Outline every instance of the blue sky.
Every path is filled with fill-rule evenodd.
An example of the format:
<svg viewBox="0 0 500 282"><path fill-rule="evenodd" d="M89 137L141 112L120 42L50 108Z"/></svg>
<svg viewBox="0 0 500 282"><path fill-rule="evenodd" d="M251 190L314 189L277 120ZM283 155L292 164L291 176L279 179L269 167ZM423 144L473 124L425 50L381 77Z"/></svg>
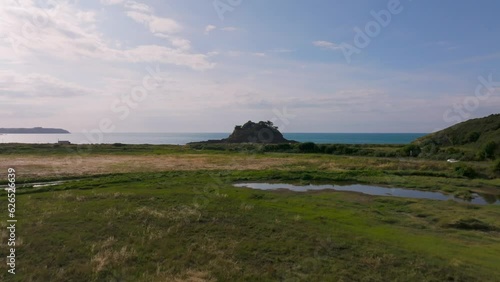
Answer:
<svg viewBox="0 0 500 282"><path fill-rule="evenodd" d="M234 125L251 120L273 120L284 132L430 132L464 120L500 112L500 26L498 1L446 1L402 0L346 1L185 0L181 1L79 0L6 0L0 9L0 127L62 127L74 132L230 132Z"/></svg>

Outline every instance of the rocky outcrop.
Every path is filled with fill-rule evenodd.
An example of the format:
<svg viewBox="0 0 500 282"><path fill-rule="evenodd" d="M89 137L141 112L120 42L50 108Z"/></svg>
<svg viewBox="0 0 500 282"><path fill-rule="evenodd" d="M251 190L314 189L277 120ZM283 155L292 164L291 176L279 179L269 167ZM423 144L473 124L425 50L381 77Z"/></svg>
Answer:
<svg viewBox="0 0 500 282"><path fill-rule="evenodd" d="M203 142L196 142L199 143L264 143L268 144L291 143L298 143L295 141L285 139L283 135L273 123L269 121L266 122L262 121L256 123L249 121L241 126L236 126L232 134L227 138L219 140L211 140Z"/></svg>

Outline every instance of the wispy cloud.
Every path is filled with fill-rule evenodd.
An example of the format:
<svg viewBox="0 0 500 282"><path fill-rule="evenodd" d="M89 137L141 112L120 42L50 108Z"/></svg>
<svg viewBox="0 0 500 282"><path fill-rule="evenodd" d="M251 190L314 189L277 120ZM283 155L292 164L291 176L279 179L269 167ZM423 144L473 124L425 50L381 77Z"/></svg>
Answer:
<svg viewBox="0 0 500 282"><path fill-rule="evenodd" d="M50 75L35 73L20 73L9 71L0 71L0 96L12 96L18 99L28 98L28 99L53 97L70 98L78 96L98 95L99 91L93 89L82 87L75 83L67 82Z"/></svg>
<svg viewBox="0 0 500 282"><path fill-rule="evenodd" d="M204 34L205 33L207 35L212 31L216 29L217 27L213 25L207 25L205 28Z"/></svg>
<svg viewBox="0 0 500 282"><path fill-rule="evenodd" d="M153 8L143 3L141 3L134 1L129 0L124 3L125 8L132 10L138 11L144 13L153 13Z"/></svg>
<svg viewBox="0 0 500 282"><path fill-rule="evenodd" d="M27 58L43 54L57 59L78 60L82 58L89 58L107 61L118 61L135 63L140 62L158 62L189 67L196 70L201 70L213 68L215 64L208 61L208 56L203 54L190 53L190 41L180 36L172 36L181 30L181 25L172 19L136 11L125 11L126 15L136 22L143 24L149 28L150 32L157 36L167 38L172 46L148 45L140 45L122 49L110 44L97 29L97 15L94 11L82 10L70 5L62 5L57 8L58 14L48 19L48 24L41 26L32 25L32 33L26 34L17 32L38 15L45 12L33 3L27 1L21 9L15 4L0 6L0 16L6 24L0 25L0 36L10 40L13 48L9 53L0 53L0 58L10 59L14 50L15 55ZM139 3L128 1L129 5L135 7Z"/></svg>
<svg viewBox="0 0 500 282"><path fill-rule="evenodd" d="M126 0L100 0L101 4L106 5L114 5L123 3Z"/></svg>
<svg viewBox="0 0 500 282"><path fill-rule="evenodd" d="M352 39L352 27L365 22L365 17L359 13L360 5L344 1L327 1L311 6L304 2L296 6L320 10L327 9L332 13L306 13L291 25L288 8L279 14L265 13L256 18L247 18L243 9L232 14L230 21L212 21L217 16L212 9L194 9L186 1L106 0L89 1L71 0L49 1L23 0L5 0L0 7L0 118L14 126L34 126L31 122L58 125L75 131L96 125L94 119L110 115L112 100L128 98L153 68L161 73L166 82L137 107L120 130L173 130L186 131L230 129L239 119L269 119L273 108L288 107L299 118L286 130L351 131L422 131L434 129L446 109L474 94L476 83L474 79L484 71L494 71L500 57L495 48L497 27L493 24L484 29L482 18L469 23L465 34L460 23L445 19L450 32L440 37L427 30L440 20L443 10L428 14L430 19L417 26L402 22L388 29L351 66L338 58L346 48L341 39ZM497 94L492 96L487 103L482 103L476 113L498 110L500 101ZM496 20L492 15L482 14L492 24ZM279 8L277 3L268 3L269 8ZM363 4L368 14L373 5ZM254 9L256 4L250 1L247 8ZM342 17L347 13L353 17Z"/></svg>
<svg viewBox="0 0 500 282"><path fill-rule="evenodd" d="M162 17L158 17L153 15L135 11L126 11L126 15L135 21L143 24L148 27L151 33L175 33L181 31L181 26L174 20L167 18Z"/></svg>
<svg viewBox="0 0 500 282"><path fill-rule="evenodd" d="M460 47L459 45L455 44L452 42L444 40L442 40L438 41L430 42L423 44L424 47L439 48L439 49L452 50L459 49Z"/></svg>
<svg viewBox="0 0 500 282"><path fill-rule="evenodd" d="M496 52L498 53L494 53L483 55L479 55L470 57L455 61L450 63L450 65L461 64L467 64L478 63L484 61L496 61L500 60L500 52Z"/></svg>
<svg viewBox="0 0 500 282"><path fill-rule="evenodd" d="M213 25L207 25L205 28L204 33L205 35L209 35L212 31L217 30L228 32L233 32L238 31L241 29L236 27L230 26L218 28L217 26Z"/></svg>
<svg viewBox="0 0 500 282"><path fill-rule="evenodd" d="M338 44L332 42L326 41L316 41L312 42L312 44L317 47L324 48L322 49L337 50L342 50L342 47Z"/></svg>
<svg viewBox="0 0 500 282"><path fill-rule="evenodd" d="M222 53L230 57L266 57L268 53L264 52L251 52L245 51L232 50Z"/></svg>

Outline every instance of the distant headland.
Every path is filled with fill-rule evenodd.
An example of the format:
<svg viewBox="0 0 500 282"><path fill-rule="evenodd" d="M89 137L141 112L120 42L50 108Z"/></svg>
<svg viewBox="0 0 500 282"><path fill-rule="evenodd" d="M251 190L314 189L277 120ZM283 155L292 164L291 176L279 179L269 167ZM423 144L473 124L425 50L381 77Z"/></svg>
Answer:
<svg viewBox="0 0 500 282"><path fill-rule="evenodd" d="M53 128L49 128L35 127L33 128L0 128L0 134L66 134L71 133L68 131L63 129Z"/></svg>

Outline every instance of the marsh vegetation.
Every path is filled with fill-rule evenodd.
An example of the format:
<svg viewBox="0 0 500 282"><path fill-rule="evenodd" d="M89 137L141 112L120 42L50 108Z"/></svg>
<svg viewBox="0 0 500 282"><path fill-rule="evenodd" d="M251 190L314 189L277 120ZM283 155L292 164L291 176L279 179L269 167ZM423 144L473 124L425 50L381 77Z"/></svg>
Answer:
<svg viewBox="0 0 500 282"><path fill-rule="evenodd" d="M499 227L500 205L475 205L459 202L373 196L347 192L315 191L305 193L289 191L263 191L233 187L234 182L285 182L307 185L312 182L331 183L352 182L440 192L464 198L478 192L500 195L500 180L493 175L494 161L450 163L413 157L391 158L317 153L277 152L237 149L216 150L183 146L117 145L71 146L2 144L0 150L1 170L10 165L16 168L19 183L66 179L57 185L20 188L18 192L19 240L18 259L22 266L15 278L19 281L129 281L336 281L343 280L372 281L393 280L418 281L494 281L498 274L500 244ZM471 167L477 174L474 178L466 177L458 167ZM374 146L382 150L400 150L397 146ZM6 271L1 271L3 280Z"/></svg>

